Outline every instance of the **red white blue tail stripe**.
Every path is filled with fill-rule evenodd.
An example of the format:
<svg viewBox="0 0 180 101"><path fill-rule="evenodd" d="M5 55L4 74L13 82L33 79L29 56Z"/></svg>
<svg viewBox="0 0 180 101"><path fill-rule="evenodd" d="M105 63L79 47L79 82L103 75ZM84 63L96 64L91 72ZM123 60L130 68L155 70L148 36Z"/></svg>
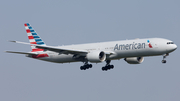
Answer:
<svg viewBox="0 0 180 101"><path fill-rule="evenodd" d="M30 44L44 45L45 46L46 45L40 37L36 32L31 26L29 23L25 23L25 25L24 23L25 27L28 37ZM32 50L32 52L43 51L45 51L43 49L39 49L34 47L35 46L31 46Z"/></svg>

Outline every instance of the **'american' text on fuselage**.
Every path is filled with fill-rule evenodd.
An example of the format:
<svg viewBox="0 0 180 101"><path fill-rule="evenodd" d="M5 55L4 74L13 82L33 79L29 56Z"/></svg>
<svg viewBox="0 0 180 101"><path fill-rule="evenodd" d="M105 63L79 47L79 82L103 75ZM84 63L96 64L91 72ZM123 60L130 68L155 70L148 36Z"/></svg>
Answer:
<svg viewBox="0 0 180 101"><path fill-rule="evenodd" d="M119 44L121 45L117 44L115 45L114 50L130 50L133 49L131 50L136 49L140 49L145 48L145 43L134 43L132 44Z"/></svg>

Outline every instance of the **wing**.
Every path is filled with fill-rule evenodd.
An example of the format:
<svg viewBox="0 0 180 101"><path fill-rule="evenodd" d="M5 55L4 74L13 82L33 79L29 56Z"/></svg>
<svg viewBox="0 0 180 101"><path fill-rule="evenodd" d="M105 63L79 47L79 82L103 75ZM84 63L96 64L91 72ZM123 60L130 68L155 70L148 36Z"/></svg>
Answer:
<svg viewBox="0 0 180 101"><path fill-rule="evenodd" d="M86 50L75 49L69 48L55 47L53 46L45 46L34 44L32 44L24 42L14 41L9 41L11 42L25 44L32 45L36 47L37 48L38 48L51 51L58 52L60 54L86 54L89 52Z"/></svg>
<svg viewBox="0 0 180 101"><path fill-rule="evenodd" d="M85 53L85 54L89 52L86 50L72 49L68 48L64 48L49 46L45 46L35 45L36 48L40 48L46 50L57 52L61 54L81 54Z"/></svg>
<svg viewBox="0 0 180 101"><path fill-rule="evenodd" d="M56 52L60 54L77 54L84 55L89 53L89 51L85 50L76 49L68 48L57 47L51 46L45 46L34 44L32 44L24 42L14 41L9 41L12 42L24 44L32 45L36 47L37 48L38 48L42 49ZM116 54L112 51L105 51L104 50L105 54L109 55ZM23 54L23 52L19 52L22 54ZM26 54L25 52L24 54Z"/></svg>

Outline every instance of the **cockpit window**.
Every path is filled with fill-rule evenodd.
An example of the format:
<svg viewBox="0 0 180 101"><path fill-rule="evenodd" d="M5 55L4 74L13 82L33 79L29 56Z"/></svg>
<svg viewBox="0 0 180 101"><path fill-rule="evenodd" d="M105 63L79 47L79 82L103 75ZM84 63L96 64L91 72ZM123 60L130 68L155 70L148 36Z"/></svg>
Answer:
<svg viewBox="0 0 180 101"><path fill-rule="evenodd" d="M167 44L175 44L172 42L167 42Z"/></svg>

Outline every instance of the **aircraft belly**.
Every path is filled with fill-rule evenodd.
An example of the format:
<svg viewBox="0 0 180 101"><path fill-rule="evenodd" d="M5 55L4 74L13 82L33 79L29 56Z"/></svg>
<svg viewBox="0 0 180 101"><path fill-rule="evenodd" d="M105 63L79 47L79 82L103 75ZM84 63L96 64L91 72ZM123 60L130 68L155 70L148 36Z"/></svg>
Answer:
<svg viewBox="0 0 180 101"><path fill-rule="evenodd" d="M74 56L72 55L65 55L63 54L59 55L55 54L57 55L49 55L49 57L39 58L37 59L51 62L60 63L65 63L76 62L78 61L72 58Z"/></svg>
<svg viewBox="0 0 180 101"><path fill-rule="evenodd" d="M136 50L125 50L117 52L118 53L118 57L124 58L125 57L133 57L138 55Z"/></svg>
<svg viewBox="0 0 180 101"><path fill-rule="evenodd" d="M123 50L115 51L116 54L114 55L109 56L109 59L116 59L130 57L135 57L148 56L152 56L165 54L165 50L163 53L163 51L158 49L159 48L149 49L148 48L146 49L132 50Z"/></svg>
<svg viewBox="0 0 180 101"><path fill-rule="evenodd" d="M77 62L75 61L77 60L73 59L73 55L68 55L60 54L62 55L58 55L51 57L51 61L54 62L62 63L73 62Z"/></svg>

